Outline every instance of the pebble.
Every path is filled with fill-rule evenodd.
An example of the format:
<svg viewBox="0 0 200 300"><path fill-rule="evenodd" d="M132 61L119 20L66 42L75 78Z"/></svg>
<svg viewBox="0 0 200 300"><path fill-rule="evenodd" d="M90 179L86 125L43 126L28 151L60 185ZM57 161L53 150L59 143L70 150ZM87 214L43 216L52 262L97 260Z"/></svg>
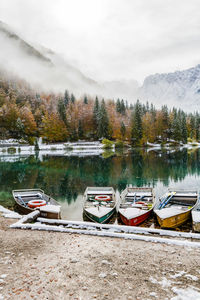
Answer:
<svg viewBox="0 0 200 300"><path fill-rule="evenodd" d="M157 294L155 292L151 292L150 295L150 296L155 297L157 297Z"/></svg>
<svg viewBox="0 0 200 300"><path fill-rule="evenodd" d="M7 277L7 274L2 274L0 277L4 279L5 278Z"/></svg>
<svg viewBox="0 0 200 300"><path fill-rule="evenodd" d="M104 278L108 275L105 273L100 273L99 276L99 278Z"/></svg>
<svg viewBox="0 0 200 300"><path fill-rule="evenodd" d="M76 259L71 259L71 261L69 262L73 263L77 263L79 261Z"/></svg>
<svg viewBox="0 0 200 300"><path fill-rule="evenodd" d="M86 290L87 290L87 287L85 286L81 289Z"/></svg>
<svg viewBox="0 0 200 300"><path fill-rule="evenodd" d="M102 260L102 264L108 265L112 265L111 264L110 262L106 260Z"/></svg>
<svg viewBox="0 0 200 300"><path fill-rule="evenodd" d="M117 277L115 276L118 276L118 273L115 272L110 275Z"/></svg>

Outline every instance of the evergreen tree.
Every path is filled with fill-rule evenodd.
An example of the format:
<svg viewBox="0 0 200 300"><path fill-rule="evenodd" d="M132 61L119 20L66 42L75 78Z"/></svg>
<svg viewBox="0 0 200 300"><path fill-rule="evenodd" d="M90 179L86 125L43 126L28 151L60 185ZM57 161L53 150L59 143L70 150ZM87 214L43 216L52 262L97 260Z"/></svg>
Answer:
<svg viewBox="0 0 200 300"><path fill-rule="evenodd" d="M70 99L70 97L68 91L69 90L65 90L64 97L64 103L65 107L67 107L69 103Z"/></svg>
<svg viewBox="0 0 200 300"><path fill-rule="evenodd" d="M72 94L71 93L71 98L70 99L72 104L76 103L75 102L75 96Z"/></svg>
<svg viewBox="0 0 200 300"><path fill-rule="evenodd" d="M80 120L79 119L78 128L78 135L79 139L83 139L84 134L83 129L82 121Z"/></svg>
<svg viewBox="0 0 200 300"><path fill-rule="evenodd" d="M178 110L174 108L173 107L173 112L172 129L172 136L175 141L180 141L182 139L181 126L181 122L180 113L176 111Z"/></svg>
<svg viewBox="0 0 200 300"><path fill-rule="evenodd" d="M140 100L137 100L132 116L132 128L131 133L132 143L134 146L138 146L139 145L142 138L142 120L141 105L139 101Z"/></svg>
<svg viewBox="0 0 200 300"><path fill-rule="evenodd" d="M147 100L146 105L146 112L149 112L150 110L149 106L149 102Z"/></svg>
<svg viewBox="0 0 200 300"><path fill-rule="evenodd" d="M170 128L169 115L168 108L165 104L164 106L162 106L161 110L163 115L162 120L162 127L163 133L162 135L164 139L170 138Z"/></svg>
<svg viewBox="0 0 200 300"><path fill-rule="evenodd" d="M120 109L120 113L123 115L125 115L126 109L123 98L121 101L120 107L121 107Z"/></svg>
<svg viewBox="0 0 200 300"><path fill-rule="evenodd" d="M190 116L190 138L195 139L196 135L195 137L195 118L191 113Z"/></svg>
<svg viewBox="0 0 200 300"><path fill-rule="evenodd" d="M104 99L103 99L101 103L101 106L99 111L98 126L97 135L98 133L98 138L109 138L110 136L110 134L109 121L107 112Z"/></svg>
<svg viewBox="0 0 200 300"><path fill-rule="evenodd" d="M126 129L124 122L122 120L120 130L123 141L125 139Z"/></svg>
<svg viewBox="0 0 200 300"><path fill-rule="evenodd" d="M99 101L97 95L96 97L93 110L93 116L94 128L95 138L98 138L97 130L98 126L99 118Z"/></svg>
<svg viewBox="0 0 200 300"><path fill-rule="evenodd" d="M196 140L199 141L200 137L200 117L199 113L196 113L195 118L195 126L196 136Z"/></svg>
<svg viewBox="0 0 200 300"><path fill-rule="evenodd" d="M150 112L152 116L154 123L156 119L156 111L155 107L151 102L150 111Z"/></svg>
<svg viewBox="0 0 200 300"><path fill-rule="evenodd" d="M186 116L184 112L182 112L181 125L181 131L182 141L183 143L187 143L187 129L186 120Z"/></svg>
<svg viewBox="0 0 200 300"><path fill-rule="evenodd" d="M121 105L120 100L118 97L116 104L116 111L119 113L121 113Z"/></svg>
<svg viewBox="0 0 200 300"><path fill-rule="evenodd" d="M60 98L58 102L57 109L60 119L66 124L67 123L66 116L66 107L64 102L62 98Z"/></svg>
<svg viewBox="0 0 200 300"><path fill-rule="evenodd" d="M84 97L84 102L83 100L84 104L88 104L88 99L86 95Z"/></svg>

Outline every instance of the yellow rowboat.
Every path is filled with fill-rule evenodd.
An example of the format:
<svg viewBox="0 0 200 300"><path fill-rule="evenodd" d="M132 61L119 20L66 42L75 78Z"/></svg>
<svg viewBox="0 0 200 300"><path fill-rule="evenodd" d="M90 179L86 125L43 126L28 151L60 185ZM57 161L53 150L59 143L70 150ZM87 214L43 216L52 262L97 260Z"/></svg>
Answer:
<svg viewBox="0 0 200 300"><path fill-rule="evenodd" d="M178 227L190 219L192 209L195 208L198 203L198 193L197 191L185 190L169 190L169 192L165 194L162 198L158 200L154 208L154 213L156 214L158 222L162 229L163 228L174 228Z"/></svg>

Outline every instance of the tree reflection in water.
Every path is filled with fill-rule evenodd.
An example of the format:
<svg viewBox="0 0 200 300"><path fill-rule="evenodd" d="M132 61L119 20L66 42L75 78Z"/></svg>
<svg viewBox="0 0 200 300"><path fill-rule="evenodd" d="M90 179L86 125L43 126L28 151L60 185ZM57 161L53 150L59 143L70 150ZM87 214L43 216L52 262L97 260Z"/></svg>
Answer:
<svg viewBox="0 0 200 300"><path fill-rule="evenodd" d="M139 149L125 155L117 153L106 158L101 156L79 157L66 157L56 156L51 157L45 156L41 162L35 155L28 158L14 162L8 162L0 161L0 204L11 206L13 203L11 193L13 189L30 188L40 188L59 201L71 204L77 200L78 195L82 195L87 186L112 186L120 192L129 184L136 186L157 186L157 182L162 182L163 186L168 187L173 180L173 184L182 182L186 177L191 179L194 174L196 178L200 176L200 149L190 152L186 149L172 152L174 153L148 151Z"/></svg>

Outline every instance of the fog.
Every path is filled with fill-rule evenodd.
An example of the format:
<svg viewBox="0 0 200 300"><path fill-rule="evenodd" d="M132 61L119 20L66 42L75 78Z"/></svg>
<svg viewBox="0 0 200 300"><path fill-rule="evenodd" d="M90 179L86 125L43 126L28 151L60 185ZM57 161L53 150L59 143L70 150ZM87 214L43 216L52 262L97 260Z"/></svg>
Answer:
<svg viewBox="0 0 200 300"><path fill-rule="evenodd" d="M87 92L101 94L111 97L122 97L134 102L137 96L138 80L140 87L147 75L158 73L166 73L189 68L199 63L200 41L200 13L198 0L168 0L164 1L156 0L83 0L41 0L0 0L0 20L7 24L23 39L36 48L51 60L49 64L27 53L20 45L1 34L1 40L0 63L5 67L9 68L35 85L40 85L46 89L50 88L56 91L62 91L66 88L78 94ZM53 49L53 54L44 49Z"/></svg>
<svg viewBox="0 0 200 300"><path fill-rule="evenodd" d="M87 76L99 82L126 79L136 79L142 84L144 78L150 74L179 70L188 68L199 63L200 38L199 34L200 24L199 0L168 0L164 1L156 0L83 0L41 0L0 0L0 19L15 28L19 34L31 43L35 42L51 49L55 52L63 55L65 59L80 70Z"/></svg>

